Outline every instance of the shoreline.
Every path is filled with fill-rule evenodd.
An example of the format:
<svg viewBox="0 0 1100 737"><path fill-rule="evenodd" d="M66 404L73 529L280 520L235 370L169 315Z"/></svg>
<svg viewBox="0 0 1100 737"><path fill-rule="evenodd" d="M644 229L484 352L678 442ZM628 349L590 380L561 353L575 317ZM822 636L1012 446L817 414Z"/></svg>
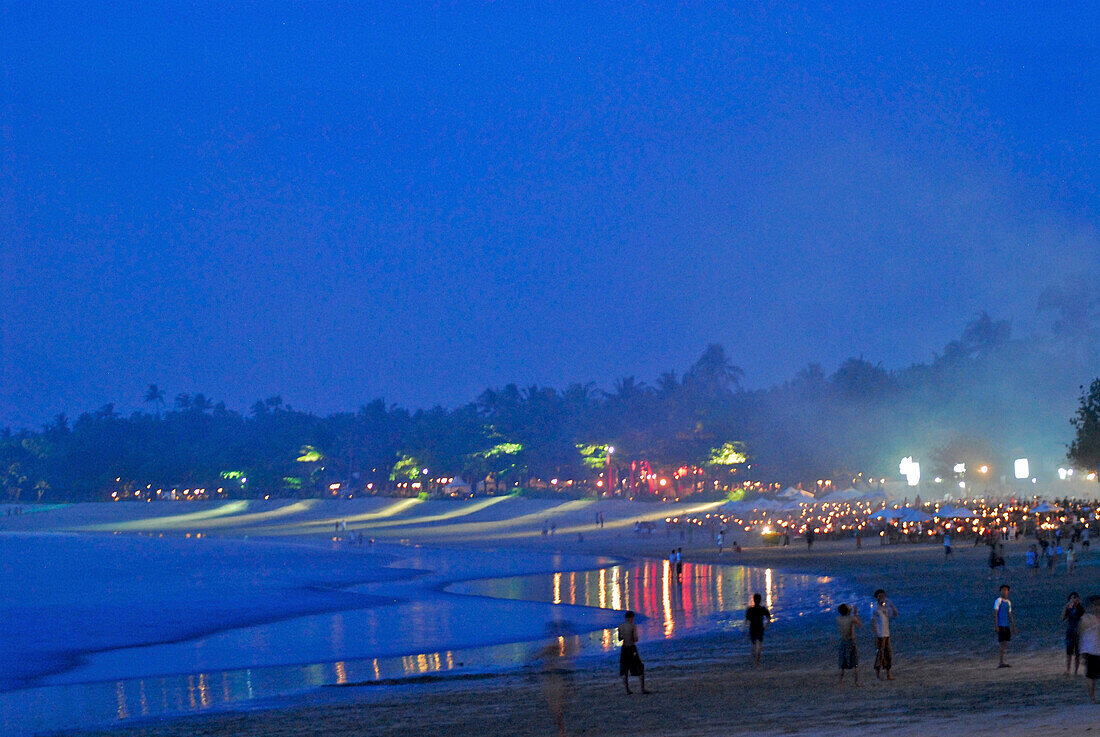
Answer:
<svg viewBox="0 0 1100 737"><path fill-rule="evenodd" d="M881 586L902 611L894 626L895 682L873 679L873 648L867 622L859 638L863 686L836 683L835 638L831 619L779 623L767 631L762 669L751 669L747 639L740 633L671 641L667 647L658 646L656 635L643 628L640 646L653 696L625 696L611 655L578 661L564 709L568 734L717 735L769 732L812 735L850 734L852 728L881 728L903 734L938 736L955 733L1013 735L1034 733L1081 734L1100 717L1100 706L1088 704L1083 678L1065 678L1058 615L1070 588L1085 594L1100 592L1100 550L1083 557L1075 574L1035 572L1023 568L1024 541L1008 543L1009 569L989 577L985 547L958 547L951 562L944 562L942 546L918 542L854 549L853 540L818 541L813 549L746 546L740 556L726 551L720 558L699 534L691 543L656 534L645 539L620 531L585 531L585 542L537 537L448 542L447 547L608 556L629 560L666 557L668 547L684 545L686 561L764 567L791 573L842 579L869 601L871 591ZM320 737L354 734L406 736L410 726L446 737L476 733L531 737L554 732L539 682L521 671L487 679L381 686L341 687L339 699L324 692L302 700L277 700L268 708L218 712L96 730L66 730L56 734L161 737L240 735L297 735L305 732ZM1020 629L1009 650L1010 669L998 670L991 628L993 598L1002 579L1010 583Z"/></svg>

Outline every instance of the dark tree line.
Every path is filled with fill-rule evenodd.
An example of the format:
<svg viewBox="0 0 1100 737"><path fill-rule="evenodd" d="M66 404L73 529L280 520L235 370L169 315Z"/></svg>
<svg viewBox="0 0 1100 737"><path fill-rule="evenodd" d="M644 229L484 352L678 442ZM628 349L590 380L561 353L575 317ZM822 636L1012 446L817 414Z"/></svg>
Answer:
<svg viewBox="0 0 1100 737"><path fill-rule="evenodd" d="M222 489L225 496L324 495L337 483L341 491L390 490L398 485L454 476L487 490L544 485L552 478L591 490L611 459L620 483L629 477L631 463L673 478L676 469L691 469L693 489L697 477L728 483L747 478L792 483L854 475L895 476L902 455L921 455L931 472L947 475L952 464L964 458L980 459L1002 474L1016 453L1063 462L1072 433L1065 420L1072 415L1075 389L1098 363L1096 308L1082 313L1056 294L1043 296L1057 317L1052 333L1014 340L1008 323L980 314L932 361L892 371L861 357L846 360L830 374L819 364L808 364L782 385L752 391L742 388L743 374L721 345L713 344L682 375L669 371L649 384L627 375L607 391L581 383L558 389L537 386L488 389L473 401L453 410L438 408L410 410L376 400L353 411L321 417L286 406L277 396L258 402L242 414L199 394L180 394L169 404L162 388L151 384L144 397L145 410L121 417L110 404L72 420L60 414L37 431L0 432L0 494L11 500L75 501L134 496L144 490ZM1069 449L1069 457L1085 468L1100 464L1100 384L1093 383L1073 421L1079 435Z"/></svg>

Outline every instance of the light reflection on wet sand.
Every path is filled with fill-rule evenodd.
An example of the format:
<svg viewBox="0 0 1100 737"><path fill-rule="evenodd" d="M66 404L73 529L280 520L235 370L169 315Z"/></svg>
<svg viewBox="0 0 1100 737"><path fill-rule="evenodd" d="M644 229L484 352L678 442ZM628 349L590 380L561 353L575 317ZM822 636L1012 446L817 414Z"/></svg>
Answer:
<svg viewBox="0 0 1100 737"><path fill-rule="evenodd" d="M508 644L418 653L396 657L349 659L299 666L276 666L30 689L0 694L0 713L4 714L6 733L17 734L89 724L108 724L164 715L190 713L313 690L324 686L383 682L457 672L468 673L519 666L530 661L533 640ZM638 611L643 636L649 641L740 629L743 625L743 612L753 592L760 592L777 621L831 609L835 597L828 578L777 573L769 569L684 563L680 578L668 560L645 560L584 571L570 571L469 581L451 585L447 593L560 605L558 610L546 607L546 620L559 617L566 606ZM606 627L573 636L570 645L592 654L610 652L618 647L614 629ZM337 651L348 638L348 612L328 614L325 637ZM409 612L416 627L437 629L445 624L426 602L413 602ZM561 648L566 648L566 637L561 637Z"/></svg>

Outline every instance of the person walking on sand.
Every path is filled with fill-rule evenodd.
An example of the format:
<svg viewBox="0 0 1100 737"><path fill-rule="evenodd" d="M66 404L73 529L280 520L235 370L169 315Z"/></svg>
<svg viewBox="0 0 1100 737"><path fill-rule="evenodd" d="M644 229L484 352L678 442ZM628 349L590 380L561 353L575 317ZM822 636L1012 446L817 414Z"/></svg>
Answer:
<svg viewBox="0 0 1100 737"><path fill-rule="evenodd" d="M541 677L543 694L557 728L559 737L566 737L564 708L572 674L572 659L577 649L571 626L563 622L552 622L547 625L547 633L552 639L535 654Z"/></svg>
<svg viewBox="0 0 1100 737"><path fill-rule="evenodd" d="M994 627L1000 647L1000 653L999 668L1011 667L1005 660L1006 653L1011 637L1016 631L1016 627L1012 605L1009 595L1010 587L1006 584L1001 584L999 591L999 597L995 600L993 609L995 618Z"/></svg>
<svg viewBox="0 0 1100 737"><path fill-rule="evenodd" d="M840 604L838 608L837 624L839 633L838 658L840 671L839 682L843 682L845 671L853 670L854 685L859 687L858 670L858 651L855 636L856 629L862 624L854 608L850 607L846 604Z"/></svg>
<svg viewBox="0 0 1100 737"><path fill-rule="evenodd" d="M1100 678L1100 596L1090 595L1085 601L1085 612L1079 624L1080 644L1080 650L1085 659L1085 674L1089 697L1093 704L1097 702L1095 690L1097 678Z"/></svg>
<svg viewBox="0 0 1100 737"><path fill-rule="evenodd" d="M640 679L642 694L650 694L645 685L644 665L641 660L637 649L638 635L635 623L635 612L628 610L624 612L624 622L618 626L618 638L622 644L620 654L620 672L627 694L633 694L629 684L629 676L634 675Z"/></svg>
<svg viewBox="0 0 1100 737"><path fill-rule="evenodd" d="M1073 674L1077 675L1080 663L1080 634L1079 627L1081 619L1085 613L1085 609L1077 592L1071 592L1068 597L1061 616L1061 621L1066 623L1065 641L1066 649L1066 676L1070 675L1070 665L1072 660L1074 665Z"/></svg>
<svg viewBox="0 0 1100 737"><path fill-rule="evenodd" d="M894 680L891 670L893 654L890 639L890 621L898 616L898 610L887 598L884 590L879 589L874 592L875 602L872 606L872 627L876 644L876 653L875 666L876 678L881 679L883 670L887 680Z"/></svg>
<svg viewBox="0 0 1100 737"><path fill-rule="evenodd" d="M769 609L761 604L761 593L753 593L753 605L746 609L745 618L748 623L748 628L754 667L759 667L761 663L764 632L772 618Z"/></svg>

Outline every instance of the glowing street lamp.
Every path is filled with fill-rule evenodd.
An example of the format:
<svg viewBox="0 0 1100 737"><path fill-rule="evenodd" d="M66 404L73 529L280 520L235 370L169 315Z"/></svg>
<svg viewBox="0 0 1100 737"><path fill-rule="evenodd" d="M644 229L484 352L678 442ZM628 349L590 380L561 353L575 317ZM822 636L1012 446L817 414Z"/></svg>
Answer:
<svg viewBox="0 0 1100 737"><path fill-rule="evenodd" d="M611 457L614 452L614 446L608 446L606 454L607 485L608 493L611 494L614 488L614 484L612 476L613 473L611 461Z"/></svg>
<svg viewBox="0 0 1100 737"><path fill-rule="evenodd" d="M914 461L912 457L904 457L899 466L900 473L906 477L907 482L909 487L914 487L919 485L920 477L920 467L919 462Z"/></svg>
<svg viewBox="0 0 1100 737"><path fill-rule="evenodd" d="M1014 461L1014 475L1017 480L1028 479L1030 475L1029 462L1027 458L1019 458Z"/></svg>

